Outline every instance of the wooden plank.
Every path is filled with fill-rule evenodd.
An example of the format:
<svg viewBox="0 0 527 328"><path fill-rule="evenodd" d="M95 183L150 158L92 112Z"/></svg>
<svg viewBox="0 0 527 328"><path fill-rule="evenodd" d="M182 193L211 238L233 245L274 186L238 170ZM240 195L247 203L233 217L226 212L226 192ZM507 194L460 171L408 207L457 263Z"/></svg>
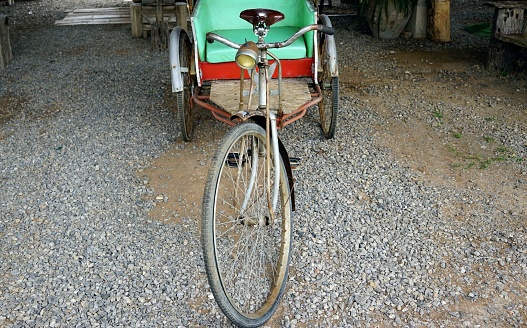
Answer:
<svg viewBox="0 0 527 328"><path fill-rule="evenodd" d="M509 8L511 9L516 8L523 9L527 9L527 2L525 1L499 1L495 2L488 2L484 3L484 5L490 6L501 9L505 8Z"/></svg>
<svg viewBox="0 0 527 328"><path fill-rule="evenodd" d="M81 25L86 23L84 22L94 22L98 24L104 24L100 22L121 22L122 25L126 22L131 22L130 18L124 17L117 17L113 18L108 18L88 19L82 19L66 20L54 22L58 25L70 24L71 25Z"/></svg>
<svg viewBox="0 0 527 328"><path fill-rule="evenodd" d="M56 21L55 24L63 26L80 25L109 24L132 24L132 37L143 37L143 31L151 29L150 22L155 22L155 8L142 6L139 4L132 3L129 7L105 8L77 9L68 12L66 16L61 20ZM163 6L163 18L169 23L175 23L177 19L175 13L176 6ZM138 11L133 14L133 10ZM134 34L134 24L136 30ZM136 14L135 18L131 17ZM142 27L138 28L140 24Z"/></svg>
<svg viewBox="0 0 527 328"><path fill-rule="evenodd" d="M73 12L66 15L65 18L70 17L87 16L91 16L110 15L117 15L130 16L130 14L127 10L126 12L118 11L113 12L107 11L109 12Z"/></svg>
<svg viewBox="0 0 527 328"><path fill-rule="evenodd" d="M65 17L77 16L88 15L94 15L115 14L120 14L129 15L129 10L127 7L126 10L84 10L80 11L80 10L69 11Z"/></svg>
<svg viewBox="0 0 527 328"><path fill-rule="evenodd" d="M66 12L68 13L93 13L112 12L121 12L126 13L130 10L129 9L128 7L113 7L108 8L94 8L80 9L76 9L69 11Z"/></svg>
<svg viewBox="0 0 527 328"><path fill-rule="evenodd" d="M131 17L128 15L83 15L81 16L74 16L66 17L62 20L65 21L80 21L91 20L106 19L125 18L129 19Z"/></svg>
<svg viewBox="0 0 527 328"><path fill-rule="evenodd" d="M128 18L121 18L119 19L111 19L89 20L82 20L70 22L66 21L56 21L55 24L61 26L85 25L93 25L102 24L100 25L109 24L130 24L131 20Z"/></svg>
<svg viewBox="0 0 527 328"><path fill-rule="evenodd" d="M56 21L55 24L61 26L68 25L72 26L73 25L81 25L112 24L127 24L131 22L130 19L126 18L117 18L115 19L108 19L92 20L88 20L66 21Z"/></svg>
<svg viewBox="0 0 527 328"><path fill-rule="evenodd" d="M124 12L122 11L115 11L113 12L110 11L106 12L71 12L66 15L63 19L68 19L72 17L87 16L92 16L111 15L117 15L127 17L131 16L130 15L129 11Z"/></svg>
<svg viewBox="0 0 527 328"><path fill-rule="evenodd" d="M128 7L120 7L118 8L105 8L83 9L77 9L68 13L63 19L55 22L55 25L65 26L78 25L112 24L127 24L131 23L130 10Z"/></svg>
<svg viewBox="0 0 527 328"><path fill-rule="evenodd" d="M98 21L82 21L84 22L74 23L76 24L66 23L61 23L56 25L59 26L69 26L88 25L102 25L121 24L127 24L131 22L114 22L108 21L110 22Z"/></svg>
<svg viewBox="0 0 527 328"><path fill-rule="evenodd" d="M165 6L163 5L162 7L164 12L168 12L172 11L175 12L176 8L176 6L174 5L169 5ZM150 12L156 13L156 7L154 6L143 6L143 11Z"/></svg>
<svg viewBox="0 0 527 328"><path fill-rule="evenodd" d="M524 48L527 48L527 39L524 35L520 34L509 34L505 35L501 34L498 34L494 36L499 40L517 45Z"/></svg>

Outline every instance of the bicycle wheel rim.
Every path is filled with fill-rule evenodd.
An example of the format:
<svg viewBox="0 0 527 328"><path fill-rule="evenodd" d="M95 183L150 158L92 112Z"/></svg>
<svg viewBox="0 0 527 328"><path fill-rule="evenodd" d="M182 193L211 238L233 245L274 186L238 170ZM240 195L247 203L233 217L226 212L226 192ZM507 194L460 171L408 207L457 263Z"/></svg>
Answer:
<svg viewBox="0 0 527 328"><path fill-rule="evenodd" d="M235 324L246 327L259 326L269 319L275 311L285 289L291 250L291 208L289 187L282 160L280 172L279 204L273 221L268 209L266 192L260 183L262 175L267 170L263 163L265 159L265 131L255 124L248 123L235 126L222 141L214 159L205 190L202 227L202 234L205 262L210 285L216 301L226 316ZM256 182L251 192L247 192L254 167L257 167ZM248 193L252 196L244 211L240 210Z"/></svg>

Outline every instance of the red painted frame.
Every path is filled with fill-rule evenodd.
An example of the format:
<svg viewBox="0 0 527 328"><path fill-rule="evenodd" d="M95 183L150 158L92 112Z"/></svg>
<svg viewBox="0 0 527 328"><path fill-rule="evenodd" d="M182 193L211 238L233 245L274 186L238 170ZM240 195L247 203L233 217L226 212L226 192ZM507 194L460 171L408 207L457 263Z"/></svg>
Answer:
<svg viewBox="0 0 527 328"><path fill-rule="evenodd" d="M312 99L301 106L289 114L285 114L277 117L277 127L280 129L296 121L301 118L305 115L308 108L322 101L322 92L319 85L315 85L315 93L311 94ZM209 98L208 94L204 96L199 95L199 88L196 88L192 98L193 102L211 111L211 112L216 119L222 122L232 126L237 125L232 119L233 116L229 113L213 105L206 102Z"/></svg>
<svg viewBox="0 0 527 328"><path fill-rule="evenodd" d="M235 62L217 63L212 63L200 61L199 63L199 67L201 71L201 81L220 80L229 80L240 79L240 68ZM302 59L281 60L282 68L282 78L301 77L314 77L314 58L304 58ZM278 78L278 70L275 70L272 78ZM247 72L246 73L246 78L250 78ZM270 61L271 64L274 61Z"/></svg>

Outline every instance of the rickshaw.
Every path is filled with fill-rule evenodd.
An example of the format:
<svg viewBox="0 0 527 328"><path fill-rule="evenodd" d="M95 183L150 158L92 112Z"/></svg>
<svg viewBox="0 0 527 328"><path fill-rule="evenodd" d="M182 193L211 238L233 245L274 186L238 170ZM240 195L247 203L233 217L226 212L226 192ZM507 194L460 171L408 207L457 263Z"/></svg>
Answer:
<svg viewBox="0 0 527 328"><path fill-rule="evenodd" d="M319 1L301 0L201 0L188 4L190 23L189 31L179 26L171 31L169 46L172 81L172 90L176 97L179 124L182 137L186 142L192 139L194 111L198 106L209 110L216 119L232 126L219 144L211 163L205 186L202 208L201 237L206 272L213 296L219 307L232 323L244 327L257 327L269 320L278 307L285 290L291 255L292 229L292 213L295 209L295 203L292 172L299 160L288 156L287 150L278 136L278 130L302 118L307 110L318 109L323 135L327 138L334 138L339 105L337 53L330 19L317 11Z"/></svg>

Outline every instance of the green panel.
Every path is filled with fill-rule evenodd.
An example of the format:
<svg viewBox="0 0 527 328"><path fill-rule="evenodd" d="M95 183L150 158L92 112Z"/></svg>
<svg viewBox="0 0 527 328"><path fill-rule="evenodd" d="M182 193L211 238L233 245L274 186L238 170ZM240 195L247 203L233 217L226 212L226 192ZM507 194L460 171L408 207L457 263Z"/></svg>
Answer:
<svg viewBox="0 0 527 328"><path fill-rule="evenodd" d="M207 42L206 47L206 61L212 63L216 63L234 61L236 51L237 50L224 45L219 42L215 42L211 44ZM297 59L306 57L306 46L303 38L299 38L294 43L287 47L276 49L270 49L271 52L281 59ZM226 30L214 31L215 33L235 42L241 44L245 42L245 40L257 41L257 38L252 31L247 29L237 30L232 29L230 30ZM267 42L275 42L284 41L299 29L295 27L278 27L272 26L266 39Z"/></svg>
<svg viewBox="0 0 527 328"><path fill-rule="evenodd" d="M205 57L205 49L211 44L206 44L205 36L207 32L214 31L237 30L247 30L247 33L243 32L242 41L247 34L252 35L252 28L250 24L239 17L240 12L246 9L255 8L275 9L285 14L284 20L273 25L270 30L270 36L277 27L294 27L296 30L307 25L315 23L315 12L313 6L306 0L287 1L283 0L233 0L229 1L221 0L200 0L194 9L192 20L195 31L199 54L202 61ZM304 36L306 50L309 57L313 56L313 32L310 32ZM274 51L277 55L282 51ZM243 43L237 39L234 42ZM291 49L291 53L296 52ZM214 45L211 49L215 50ZM288 54L287 50L284 54Z"/></svg>

